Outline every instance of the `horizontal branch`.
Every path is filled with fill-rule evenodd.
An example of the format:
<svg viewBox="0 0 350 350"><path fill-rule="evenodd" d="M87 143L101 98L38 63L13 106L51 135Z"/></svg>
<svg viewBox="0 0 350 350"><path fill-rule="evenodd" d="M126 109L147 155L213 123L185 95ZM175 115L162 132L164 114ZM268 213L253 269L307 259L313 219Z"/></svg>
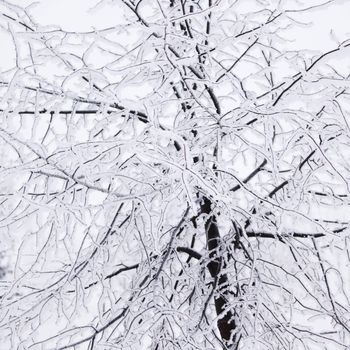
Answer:
<svg viewBox="0 0 350 350"><path fill-rule="evenodd" d="M350 196L346 194L335 194L327 193L318 191L314 191L310 190L306 192L309 192L307 193L313 194L318 196L329 197L333 197L346 198Z"/></svg>
<svg viewBox="0 0 350 350"><path fill-rule="evenodd" d="M295 232L287 234L277 234L266 232L258 232L248 231L250 232L246 232L247 237L267 238L287 238L291 237L300 238L316 238L323 237L326 235L323 233L295 233Z"/></svg>
<svg viewBox="0 0 350 350"><path fill-rule="evenodd" d="M202 255L194 250L190 248L186 247L177 247L176 250L177 252L181 252L186 253L191 257L196 259L199 260L202 258Z"/></svg>
<svg viewBox="0 0 350 350"><path fill-rule="evenodd" d="M21 115L29 115L46 114L55 115L53 114L67 115L71 114L82 115L91 115L95 114L102 113L102 111L97 109L91 110L86 109L80 110L52 110L42 109L37 111L31 110L22 110L18 111L12 110L7 111L0 108L0 112L13 113ZM120 111L125 111L125 113L136 115L141 122L147 123L148 119L147 115L142 112L137 111L133 110L127 110L123 107L119 105L114 105L115 108ZM116 110L108 110L104 112L108 114L116 113ZM99 105L96 101L95 105ZM126 114L121 116L126 117ZM91 102L85 102L90 103Z"/></svg>
<svg viewBox="0 0 350 350"><path fill-rule="evenodd" d="M96 114L102 111L100 110L86 110L88 109L82 110L61 110L57 111L53 110L42 109L37 111L29 110L13 111L15 110L7 111L6 111L8 113L13 113L21 115L26 115L26 114L30 115L41 114L52 114L50 115L59 114L63 115L76 114L82 114L80 115L89 114ZM115 113L116 111L109 110L104 112L108 114ZM0 109L0 112L5 112L3 109Z"/></svg>
<svg viewBox="0 0 350 350"><path fill-rule="evenodd" d="M136 115L141 122L148 123L149 121L148 116L143 112L135 110L129 109L117 103L111 103L108 107L121 111L125 111L125 113ZM38 93L38 92L49 95L54 96L62 96L62 94L66 94L62 91L56 91L47 89L40 87L27 86L23 86L23 89L31 91ZM104 102L87 99L83 97L64 96L74 102L78 103L82 103L95 106L104 106ZM20 112L12 111L7 111L0 108L0 112L14 113L25 114L50 113L55 113L55 111L49 111L45 109L38 111L18 111ZM8 82L0 81L0 86L6 87L10 85ZM95 86L100 93L102 90ZM68 114L70 111L63 111ZM85 77L82 78L86 81Z"/></svg>
<svg viewBox="0 0 350 350"><path fill-rule="evenodd" d="M126 266L117 270L110 274L105 277L105 279L110 279L120 274L120 273L135 269L137 269L139 266L139 264L133 264L135 265L127 266Z"/></svg>

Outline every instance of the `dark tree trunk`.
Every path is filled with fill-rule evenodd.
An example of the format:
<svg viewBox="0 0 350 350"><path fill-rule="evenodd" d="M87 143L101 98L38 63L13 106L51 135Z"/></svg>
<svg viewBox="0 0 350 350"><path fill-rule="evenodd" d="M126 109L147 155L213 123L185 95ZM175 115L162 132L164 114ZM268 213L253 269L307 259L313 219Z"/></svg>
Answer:
<svg viewBox="0 0 350 350"><path fill-rule="evenodd" d="M217 315L222 317L216 323L223 341L226 342L232 339L233 343L237 346L236 341L237 336L234 333L236 329L236 324L234 319L234 315L227 304L228 284L228 279L227 274L221 273L223 266L223 259L219 252L220 246L220 234L216 220L216 216L212 214L211 202L208 198L204 197L201 207L201 213L209 215L205 223L205 227L207 240L207 249L208 247L210 262L206 265L211 276L214 280L214 288L216 287L218 294L214 298L215 307Z"/></svg>

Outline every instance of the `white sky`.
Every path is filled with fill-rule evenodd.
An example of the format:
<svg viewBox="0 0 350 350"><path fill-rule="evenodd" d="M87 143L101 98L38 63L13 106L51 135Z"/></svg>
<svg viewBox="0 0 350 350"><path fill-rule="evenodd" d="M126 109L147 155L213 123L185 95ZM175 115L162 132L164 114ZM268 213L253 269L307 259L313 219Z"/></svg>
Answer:
<svg viewBox="0 0 350 350"><path fill-rule="evenodd" d="M119 25L124 23L121 1L105 1L101 4L99 0L44 0L35 3L31 0L10 0L10 4L16 4L22 7L28 6L29 12L37 23L44 26L49 26L53 25L58 26L67 31L89 31L109 27L117 24ZM337 0L326 8L319 8L297 15L293 14L293 17L305 23L309 23L309 26L294 27L288 34L290 49L303 49L318 50L323 52L333 48L337 45L334 39L342 41L346 38L350 37L349 16L350 12L350 1ZM0 28L0 41L2 45L2 52L7 54L0 55L0 72L8 69L13 66L14 58L13 42L11 37L8 32L7 28ZM296 4L299 2L294 0L290 2Z"/></svg>

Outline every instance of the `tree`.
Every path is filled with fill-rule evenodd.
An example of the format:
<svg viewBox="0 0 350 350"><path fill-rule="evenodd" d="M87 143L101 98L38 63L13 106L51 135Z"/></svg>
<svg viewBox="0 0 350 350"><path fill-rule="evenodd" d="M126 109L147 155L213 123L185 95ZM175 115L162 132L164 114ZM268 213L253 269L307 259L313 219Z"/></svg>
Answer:
<svg viewBox="0 0 350 350"><path fill-rule="evenodd" d="M300 17L318 9L328 10L336 1L305 3L278 0L254 1L212 0L118 0L114 4L101 1L95 8L104 5L119 13L116 25L85 32L71 31L55 26L39 25L32 14L33 7L23 8L5 1L1 3L1 28L14 42L13 68L1 72L1 233L5 245L11 243L15 252L1 293L0 334L6 349L344 349L350 344L349 203L349 67L341 58L348 55L350 42L335 40L334 48L319 53L309 50L289 50L287 38L293 28L301 26Z"/></svg>

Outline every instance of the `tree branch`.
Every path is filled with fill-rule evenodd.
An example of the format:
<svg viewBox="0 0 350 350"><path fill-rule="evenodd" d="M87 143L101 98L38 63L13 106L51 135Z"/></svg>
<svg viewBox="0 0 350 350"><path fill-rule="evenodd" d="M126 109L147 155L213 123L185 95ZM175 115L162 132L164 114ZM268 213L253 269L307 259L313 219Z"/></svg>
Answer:
<svg viewBox="0 0 350 350"><path fill-rule="evenodd" d="M196 259L199 260L202 258L202 255L194 250L190 248L186 247L177 247L176 250L177 252L181 252L186 253L191 257Z"/></svg>

